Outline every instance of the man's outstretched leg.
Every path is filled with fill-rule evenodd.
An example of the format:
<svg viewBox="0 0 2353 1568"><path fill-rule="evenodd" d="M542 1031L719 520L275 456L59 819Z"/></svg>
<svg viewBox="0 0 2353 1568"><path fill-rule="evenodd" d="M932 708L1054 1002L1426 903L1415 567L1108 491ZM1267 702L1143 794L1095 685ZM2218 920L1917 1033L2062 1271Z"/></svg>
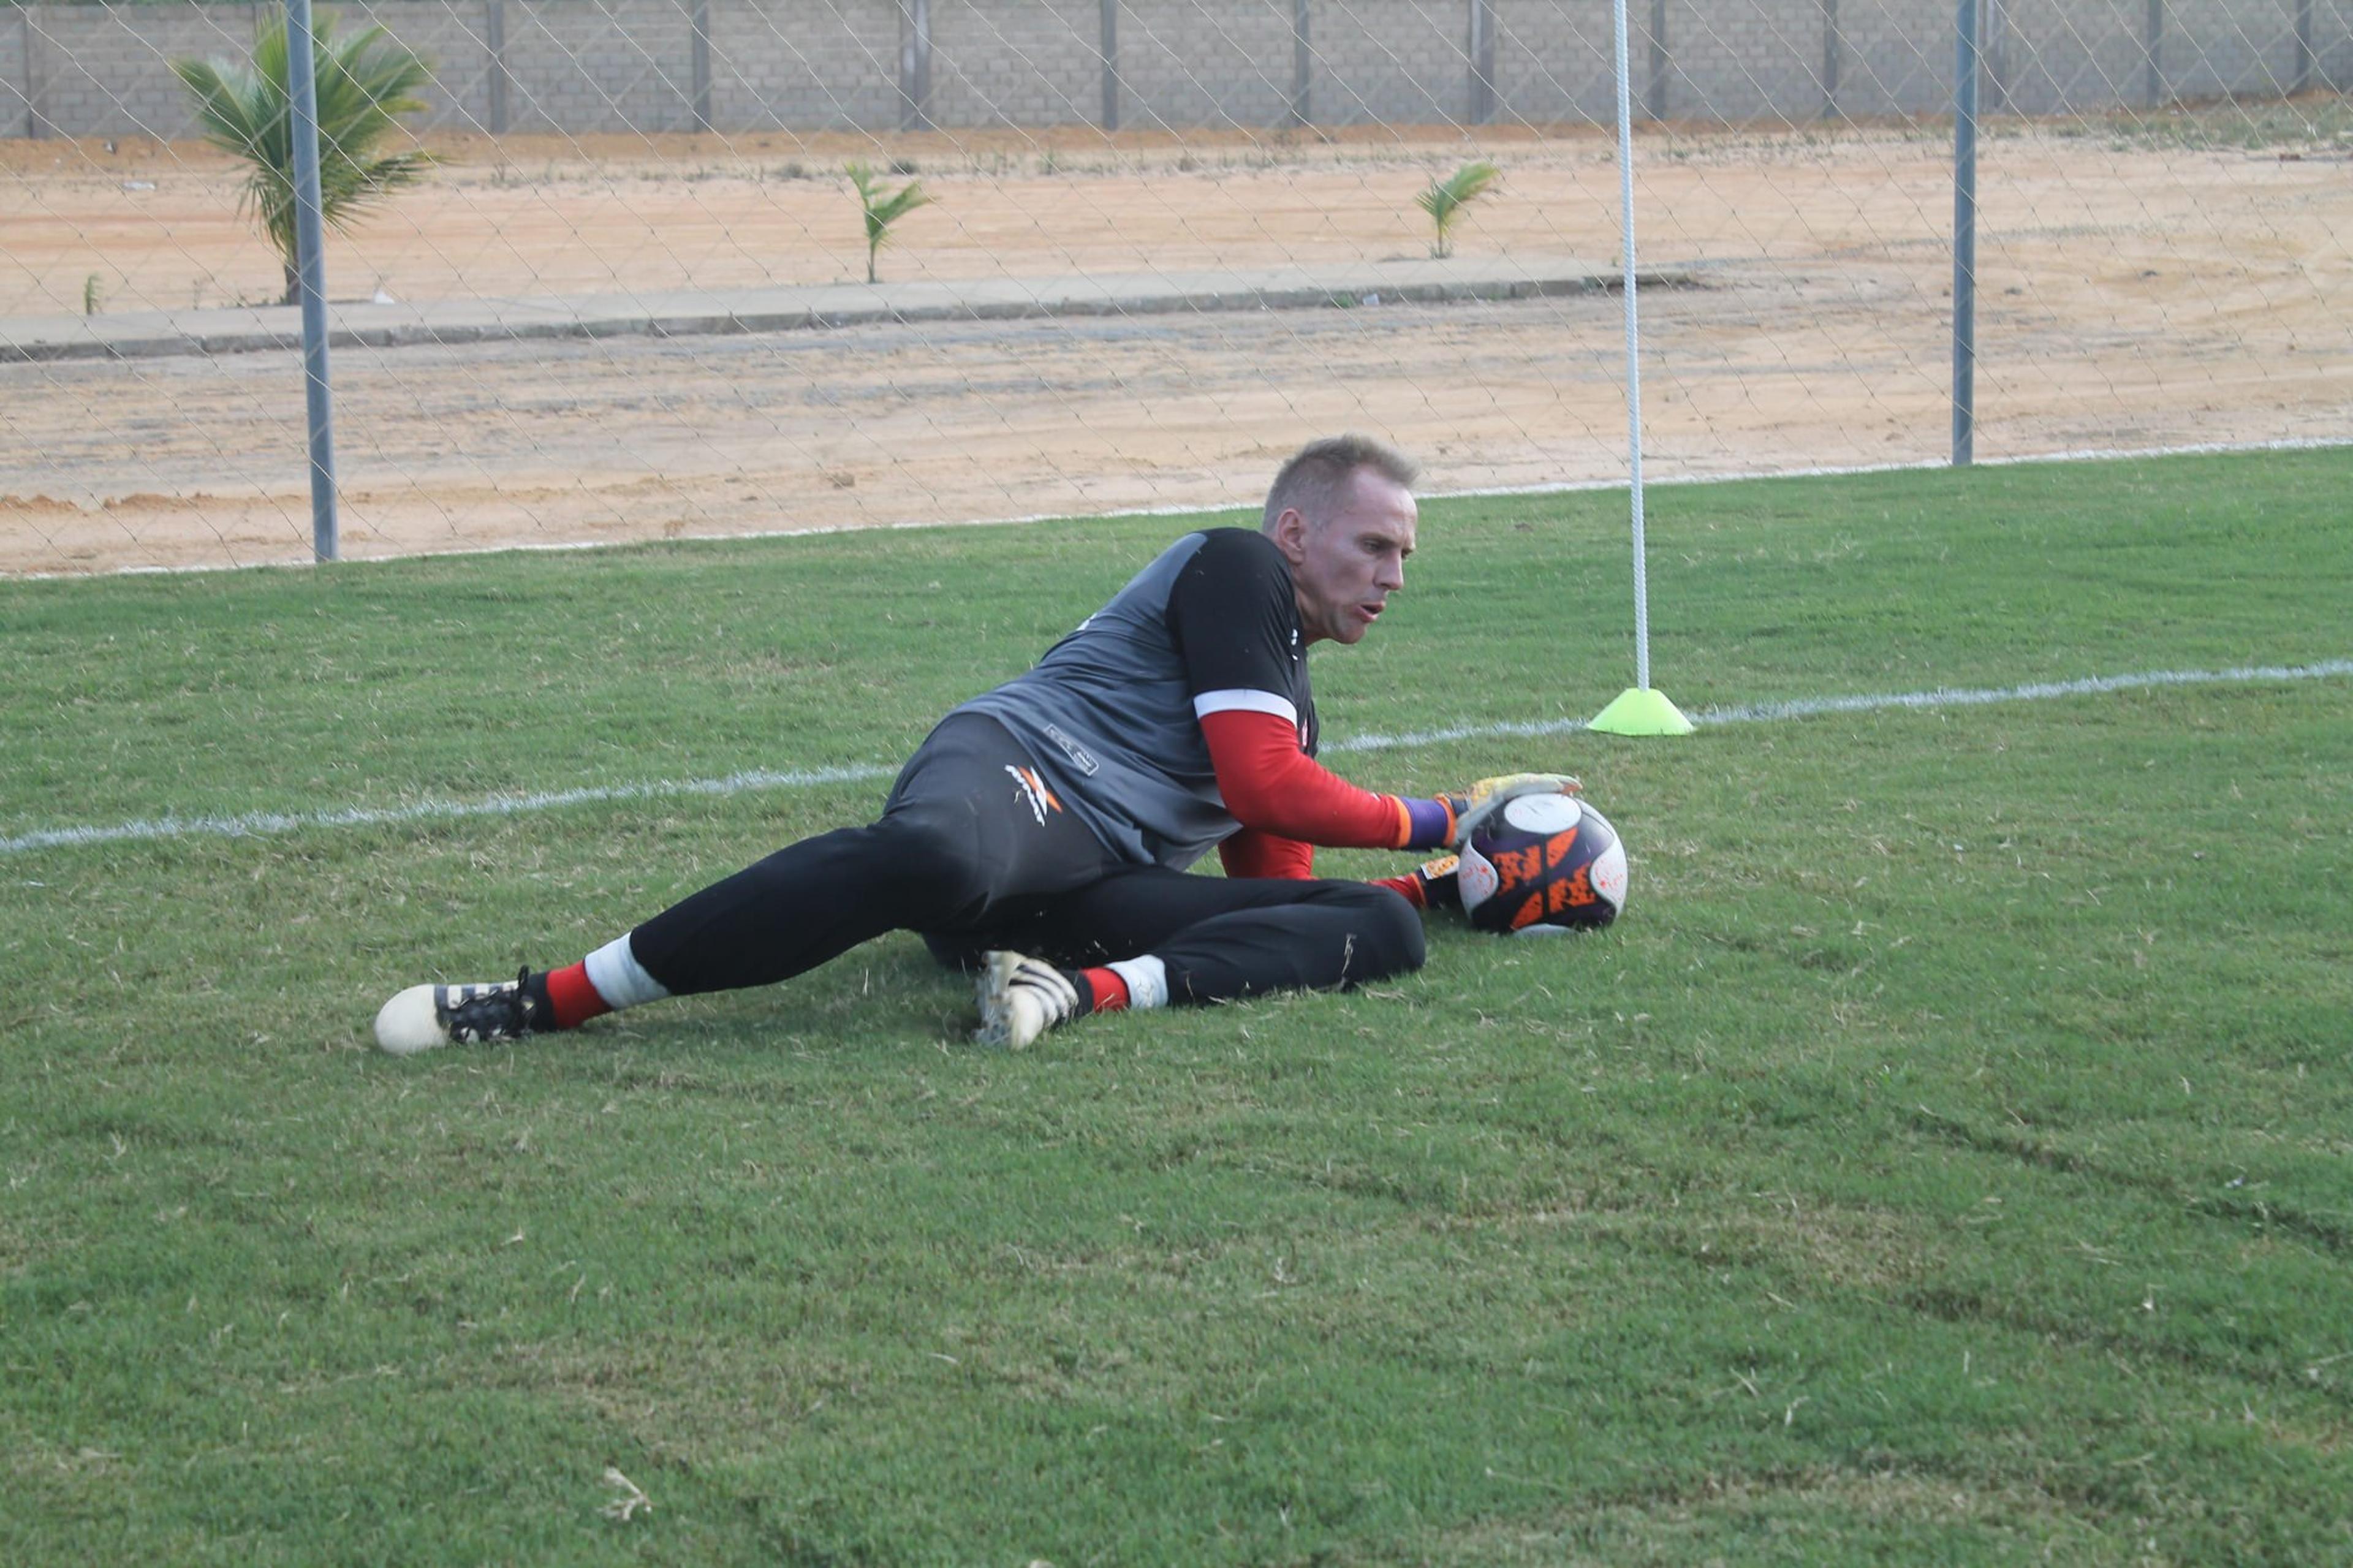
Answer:
<svg viewBox="0 0 2353 1568"><path fill-rule="evenodd" d="M882 816L870 826L838 830L797 843L700 891L567 967L490 984L411 986L386 1002L375 1021L378 1045L396 1054L572 1027L604 1013L666 997L774 984L811 968L888 930L972 930L1011 902L1060 893L1103 876L1109 863L1100 842L1042 788L1025 754L994 719L959 715L941 724L903 770Z"/></svg>
<svg viewBox="0 0 2353 1568"><path fill-rule="evenodd" d="M981 955L977 983L982 1041L1019 1049L1056 1025L1094 1011L1224 1002L1285 989L1340 989L1419 969L1426 953L1419 917L1403 897L1386 889L1352 881L1216 879L1134 868L1046 903L1039 914L1019 924L997 928L991 939L1012 944ZM934 939L934 952L958 958L955 942Z"/></svg>

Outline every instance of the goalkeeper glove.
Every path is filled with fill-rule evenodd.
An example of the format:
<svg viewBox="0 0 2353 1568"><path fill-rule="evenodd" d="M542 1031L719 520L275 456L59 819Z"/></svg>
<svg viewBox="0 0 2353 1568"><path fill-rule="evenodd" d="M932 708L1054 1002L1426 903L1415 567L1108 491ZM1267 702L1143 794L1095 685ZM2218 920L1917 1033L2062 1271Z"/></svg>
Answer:
<svg viewBox="0 0 2353 1568"><path fill-rule="evenodd" d="M1581 782L1570 775L1524 773L1493 776L1476 782L1464 792L1438 797L1451 812L1453 826L1452 836L1446 841L1449 847L1459 848L1512 800L1534 794L1581 794Z"/></svg>
<svg viewBox="0 0 2353 1568"><path fill-rule="evenodd" d="M1428 861L1416 868L1403 879L1414 884L1419 894L1419 904L1425 909L1461 909L1461 903L1458 873L1460 865L1460 857L1450 854Z"/></svg>

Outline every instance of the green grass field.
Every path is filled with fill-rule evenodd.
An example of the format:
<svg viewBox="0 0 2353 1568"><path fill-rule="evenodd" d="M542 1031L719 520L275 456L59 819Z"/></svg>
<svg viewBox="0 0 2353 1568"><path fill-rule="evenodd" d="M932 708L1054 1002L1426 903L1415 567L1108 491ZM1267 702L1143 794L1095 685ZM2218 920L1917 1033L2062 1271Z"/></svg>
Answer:
<svg viewBox="0 0 2353 1568"><path fill-rule="evenodd" d="M1577 770L1635 852L1629 915L1603 934L1514 943L1438 924L1423 973L1374 991L1083 1022L1015 1057L969 1046L969 994L898 936L777 989L659 1005L562 1038L396 1061L364 1045L372 1009L396 986L565 961L777 843L871 813L880 780L599 800L511 813L26 846L28 835L139 820L405 807L780 770L890 768L952 701L1020 668L1184 525L1123 520L184 577L0 584L0 1561L208 1563L2327 1563L2353 1558L2353 676L2190 684L2041 700L1712 723L1681 742L1563 735L1345 748L1353 737L1589 716L1631 676L1622 495L1430 503L1406 593L1366 645L1316 659L1330 760L1362 784L1423 792L1513 764ZM1656 681L1692 712L1795 700L2347 659L2353 450L1662 488L1651 500ZM1326 867L1377 875L1397 858L1340 854Z"/></svg>

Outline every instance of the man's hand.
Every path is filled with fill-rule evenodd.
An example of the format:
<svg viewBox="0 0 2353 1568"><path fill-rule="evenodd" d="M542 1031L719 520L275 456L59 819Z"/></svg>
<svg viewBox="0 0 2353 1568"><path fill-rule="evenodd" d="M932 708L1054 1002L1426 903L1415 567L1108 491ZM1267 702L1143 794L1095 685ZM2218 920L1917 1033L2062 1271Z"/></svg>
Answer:
<svg viewBox="0 0 2353 1568"><path fill-rule="evenodd" d="M1581 782L1572 775L1523 773L1493 776L1477 781L1462 793L1440 796L1453 815L1454 831L1447 845L1458 849L1510 801L1535 794L1581 794Z"/></svg>

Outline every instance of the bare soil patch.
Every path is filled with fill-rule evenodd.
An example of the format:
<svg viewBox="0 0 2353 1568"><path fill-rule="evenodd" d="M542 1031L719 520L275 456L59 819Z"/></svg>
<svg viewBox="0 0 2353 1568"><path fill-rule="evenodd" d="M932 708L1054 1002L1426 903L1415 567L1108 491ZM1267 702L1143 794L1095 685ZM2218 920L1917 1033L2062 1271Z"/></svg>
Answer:
<svg viewBox="0 0 2353 1568"><path fill-rule="evenodd" d="M1339 310L343 353L335 362L345 552L352 555L1251 502L1282 453L1332 428L1377 429L1425 458L1438 489L1622 479L1625 425L1618 300ZM840 163L897 160L937 196L883 256L890 279L1018 278L1419 257L1428 245L1413 193L1469 155L1493 156L1506 183L1463 222L1462 249L1531 260L1612 254L1618 178L1608 139L1588 133L1171 140L1077 132L948 139L609 137L448 141L435 179L330 244L331 291L414 300L646 292L862 279L863 240ZM2353 182L2343 158L2157 144L2030 125L1989 140L1979 178L1979 457L2200 443L2341 438L2353 432ZM1644 295L1646 471L1658 477L1940 458L1948 440L1951 180L1945 131L1884 126L1821 132L1660 132L1636 153L1642 257L1696 268L1704 288ZM290 353L0 366L0 572L65 572L307 559L311 531L300 364ZM193 144L0 142L0 317L79 312L90 280L104 310L262 301L276 295L278 265L237 212L236 166Z"/></svg>

